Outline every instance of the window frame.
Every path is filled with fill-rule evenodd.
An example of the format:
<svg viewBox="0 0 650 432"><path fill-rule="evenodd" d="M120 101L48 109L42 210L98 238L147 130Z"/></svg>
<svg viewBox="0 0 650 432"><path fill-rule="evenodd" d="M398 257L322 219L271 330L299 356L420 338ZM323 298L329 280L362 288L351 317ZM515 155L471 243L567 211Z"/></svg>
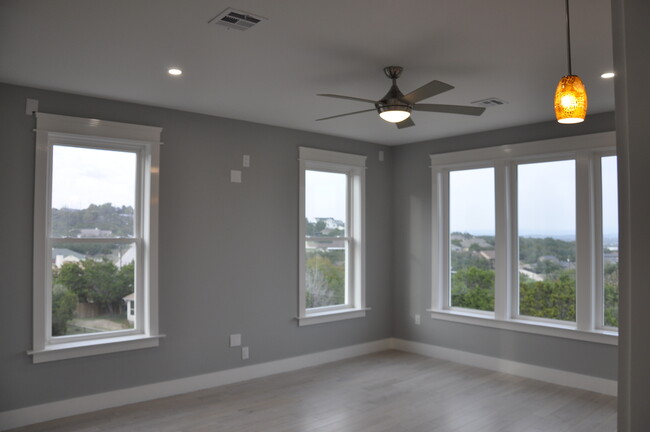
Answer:
<svg viewBox="0 0 650 432"><path fill-rule="evenodd" d="M158 230L159 172L159 152L161 128L41 113L36 113L36 145L35 168L33 276L33 349L28 352L36 363L135 349L158 346L160 337L158 325ZM116 243L135 244L136 248L135 297L135 329L131 329L79 335L51 336L52 267L51 260L52 247L61 242L90 243ZM58 146L122 151L136 154L136 205L134 217L134 238L117 237L84 239L72 238L56 238L51 236L52 161L53 147Z"/></svg>
<svg viewBox="0 0 650 432"><path fill-rule="evenodd" d="M602 155L615 155L615 132L593 134L525 143L430 155L432 179L432 299L430 312L432 318L531 333L617 345L617 329L603 326L596 300L602 295L602 289L598 291L598 269L602 267L602 259L598 253L599 230L602 225L600 203L600 177L598 167ZM517 208L517 168L518 164L553 161L575 159L576 176L576 323L518 315L519 296ZM495 167L495 313L450 307L449 255L449 171Z"/></svg>
<svg viewBox="0 0 650 432"><path fill-rule="evenodd" d="M299 249L298 275L299 279L299 300L297 321L299 326L311 325L347 319L364 317L367 310L365 299L365 184L366 156L304 147L299 147ZM305 180L305 171L317 171L346 174L347 180L346 213L347 219L346 224L345 237L319 237L314 240L324 240L333 239L346 241L346 283L345 304L313 308L306 308L306 243L310 238L305 235L305 205L306 201Z"/></svg>

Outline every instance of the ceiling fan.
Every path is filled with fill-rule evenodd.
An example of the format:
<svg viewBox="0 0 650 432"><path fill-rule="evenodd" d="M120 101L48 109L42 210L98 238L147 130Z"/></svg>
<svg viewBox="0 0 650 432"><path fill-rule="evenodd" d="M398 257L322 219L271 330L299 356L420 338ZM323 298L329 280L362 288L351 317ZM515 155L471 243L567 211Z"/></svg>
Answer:
<svg viewBox="0 0 650 432"><path fill-rule="evenodd" d="M320 121L372 111L376 109L382 119L388 122L393 123L400 129L416 125L410 117L412 111L422 111L480 116L486 108L469 106L434 104L418 104L423 100L450 90L455 87L440 81L434 80L405 95L398 88L396 82L404 69L399 66L389 66L384 68L384 72L392 81L392 86L386 95L377 101L367 99L331 94L317 94L320 96L350 100L374 104L375 108L347 113L318 119L315 121Z"/></svg>

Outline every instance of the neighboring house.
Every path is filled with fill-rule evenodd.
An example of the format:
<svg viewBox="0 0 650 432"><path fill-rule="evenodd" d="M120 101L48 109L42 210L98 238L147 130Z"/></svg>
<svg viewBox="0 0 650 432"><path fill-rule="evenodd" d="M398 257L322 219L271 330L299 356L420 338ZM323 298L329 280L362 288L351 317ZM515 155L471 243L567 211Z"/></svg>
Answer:
<svg viewBox="0 0 650 432"><path fill-rule="evenodd" d="M135 300L134 293L132 293L122 298L124 299L122 300L124 301L126 305L126 309L127 319L129 322L134 322L135 318Z"/></svg>
<svg viewBox="0 0 650 432"><path fill-rule="evenodd" d="M519 267L519 273L522 274L535 281L544 281L544 276L527 269Z"/></svg>
<svg viewBox="0 0 650 432"><path fill-rule="evenodd" d="M481 256L485 259L489 261L491 270L492 269L494 269L495 263L495 250L484 250L479 252Z"/></svg>
<svg viewBox="0 0 650 432"><path fill-rule="evenodd" d="M308 241L306 245L306 249L313 250L345 250L345 240L328 240L326 241Z"/></svg>
<svg viewBox="0 0 650 432"><path fill-rule="evenodd" d="M64 263L71 262L80 262L87 258L84 255L66 248L52 248L52 262L53 266L60 268Z"/></svg>
<svg viewBox="0 0 650 432"><path fill-rule="evenodd" d="M604 253L603 258L604 262L607 263L618 263L618 251L614 251L609 253Z"/></svg>
<svg viewBox="0 0 650 432"><path fill-rule="evenodd" d="M331 218L316 218L317 222L321 221L325 223L327 229L344 229L345 225L343 222L330 217Z"/></svg>
<svg viewBox="0 0 650 432"><path fill-rule="evenodd" d="M77 237L80 238L94 238L111 237L112 235L112 231L108 230L101 230L97 228L93 228L95 229L80 229Z"/></svg>
<svg viewBox="0 0 650 432"><path fill-rule="evenodd" d="M552 255L546 255L538 258L539 263L540 262L544 262L544 261L548 262L552 262L556 264L558 264L560 263L560 259Z"/></svg>
<svg viewBox="0 0 650 432"><path fill-rule="evenodd" d="M113 260L114 264L119 268L129 264L135 261L136 255L136 248L135 244L130 244L125 251L122 250L122 246L118 247L115 253L116 254Z"/></svg>

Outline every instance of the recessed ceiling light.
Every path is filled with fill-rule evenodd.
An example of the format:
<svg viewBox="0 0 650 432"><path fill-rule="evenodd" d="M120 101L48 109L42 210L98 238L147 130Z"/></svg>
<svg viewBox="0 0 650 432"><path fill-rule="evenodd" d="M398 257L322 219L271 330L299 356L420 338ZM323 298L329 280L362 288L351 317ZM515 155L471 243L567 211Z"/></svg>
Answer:
<svg viewBox="0 0 650 432"><path fill-rule="evenodd" d="M177 68L170 68L168 71L169 74L173 76L178 76L182 74L183 73L182 70L181 70Z"/></svg>
<svg viewBox="0 0 650 432"><path fill-rule="evenodd" d="M614 72L608 72L601 74L601 78L607 79L612 78L616 75L615 74Z"/></svg>

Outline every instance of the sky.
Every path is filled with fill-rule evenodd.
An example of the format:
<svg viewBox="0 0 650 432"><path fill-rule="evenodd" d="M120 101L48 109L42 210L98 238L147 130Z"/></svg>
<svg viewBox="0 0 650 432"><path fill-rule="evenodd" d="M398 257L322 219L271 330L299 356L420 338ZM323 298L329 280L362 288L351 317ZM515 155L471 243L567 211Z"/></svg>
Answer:
<svg viewBox="0 0 650 432"><path fill-rule="evenodd" d="M309 220L318 217L332 217L341 221L346 222L346 204L347 178L346 174L306 170L305 175L305 215Z"/></svg>
<svg viewBox="0 0 650 432"><path fill-rule="evenodd" d="M52 207L59 209L64 207L72 209L85 209L91 204L100 205L111 202L113 206L135 206L135 191L136 153L102 150L56 145L53 149Z"/></svg>
<svg viewBox="0 0 650 432"><path fill-rule="evenodd" d="M553 162L522 164L518 166L518 221L520 235L539 235L560 236L575 235L575 161L555 161ZM450 230L481 235L494 235L495 218L494 209L494 168L484 168L450 172ZM603 230L606 236L617 236L618 225L617 202L616 156L602 158L603 218Z"/></svg>

